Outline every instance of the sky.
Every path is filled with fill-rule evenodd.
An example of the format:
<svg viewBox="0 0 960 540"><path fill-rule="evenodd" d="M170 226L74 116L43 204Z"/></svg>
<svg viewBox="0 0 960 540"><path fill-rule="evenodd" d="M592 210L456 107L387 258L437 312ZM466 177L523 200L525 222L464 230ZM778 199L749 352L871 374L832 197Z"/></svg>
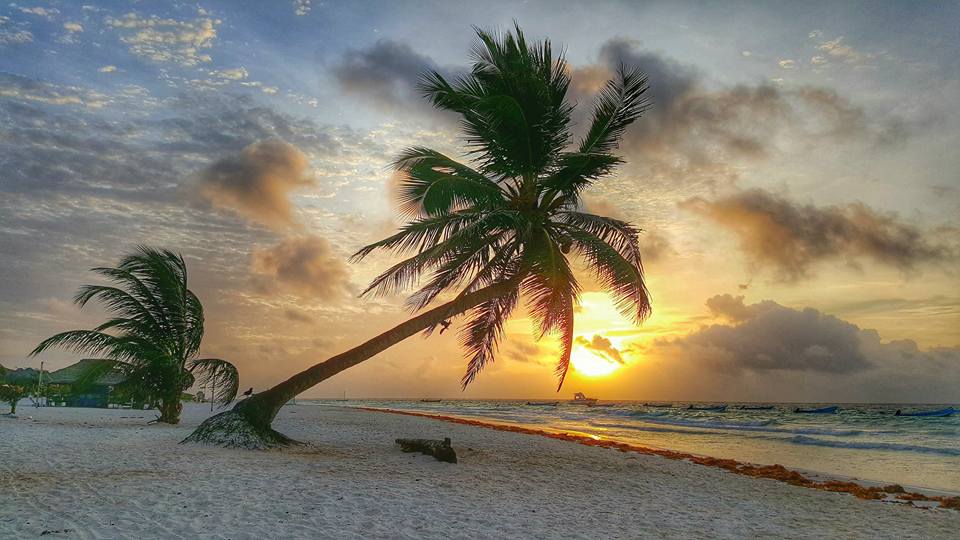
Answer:
<svg viewBox="0 0 960 540"><path fill-rule="evenodd" d="M301 0L268 2L16 2L0 9L0 366L63 367L78 359L65 351L28 358L36 343L58 331L91 327L104 319L95 306L79 310L70 301L78 286L97 281L88 269L115 263L137 243L181 251L207 315L203 354L235 362L243 386L261 390L406 320L403 297L358 298L366 283L392 261L385 255L348 263L351 252L396 230L403 218L392 204L390 160L407 146L420 145L463 156L457 119L431 109L415 88L424 69L454 75L468 69L474 28L507 29L516 21L532 39L549 38L569 61L578 134L588 120L593 96L619 64L641 67L649 76L654 107L630 128L619 151L626 165L585 192L587 210L630 221L644 230L641 242L655 314L640 327L623 318L583 268L573 367L560 397L579 390L604 399L781 401L960 402L960 110L960 2L327 2ZM455 332L410 339L308 391L303 397L407 397L536 398L555 396L555 339L538 339L522 309L509 323L496 360L463 392L458 383L466 365Z"/></svg>

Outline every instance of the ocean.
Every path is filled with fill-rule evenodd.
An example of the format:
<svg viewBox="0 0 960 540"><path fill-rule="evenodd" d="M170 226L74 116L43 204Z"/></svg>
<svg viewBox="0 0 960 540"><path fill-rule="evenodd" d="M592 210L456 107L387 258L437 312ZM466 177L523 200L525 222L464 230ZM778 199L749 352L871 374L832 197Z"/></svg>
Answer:
<svg viewBox="0 0 960 540"><path fill-rule="evenodd" d="M593 407L562 401L556 406L533 406L524 401L484 401L450 400L427 402L416 400L297 400L302 406L316 403L383 408L440 414L522 425L544 429L570 431L652 447L761 464L778 464L804 472L858 480L869 483L895 483L914 489L960 494L960 409L951 417L912 417L894 415L897 408L906 412L944 408L948 405L888 404L841 404L836 414L801 414L793 412L795 408L815 408L834 404L772 404L771 410L749 410L740 408L756 404L728 403L725 411L700 411L687 408L714 404L675 402L669 407L654 407L635 402L602 402L602 406Z"/></svg>

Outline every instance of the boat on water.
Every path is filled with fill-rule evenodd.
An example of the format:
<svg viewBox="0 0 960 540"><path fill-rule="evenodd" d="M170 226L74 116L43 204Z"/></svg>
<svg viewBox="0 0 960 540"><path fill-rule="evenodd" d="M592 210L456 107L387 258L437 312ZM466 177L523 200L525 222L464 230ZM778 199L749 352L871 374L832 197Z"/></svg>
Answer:
<svg viewBox="0 0 960 540"><path fill-rule="evenodd" d="M526 405L529 406L552 407L555 407L559 405L559 401L556 401L552 402L527 402Z"/></svg>
<svg viewBox="0 0 960 540"><path fill-rule="evenodd" d="M808 414L829 414L838 413L839 407L837 406L827 406L829 407L815 408L795 408L793 412L795 413Z"/></svg>
<svg viewBox="0 0 960 540"><path fill-rule="evenodd" d="M935 410L904 412L899 409L896 411L895 416L915 417L947 417L953 415L957 410L952 407L936 410Z"/></svg>
<svg viewBox="0 0 960 540"><path fill-rule="evenodd" d="M747 405L738 407L738 409L743 410L752 410L757 411L768 410L772 410L776 408L773 406L761 406Z"/></svg>
<svg viewBox="0 0 960 540"><path fill-rule="evenodd" d="M667 404L661 403L643 403L644 408L645 407L654 408L673 408L673 404L671 403Z"/></svg>
<svg viewBox="0 0 960 540"><path fill-rule="evenodd" d="M440 399L433 399L423 398L425 399L421 399L420 402L425 403L437 403L443 401Z"/></svg>
<svg viewBox="0 0 960 540"><path fill-rule="evenodd" d="M726 405L706 406L698 406L690 405L686 410L696 411L719 412L725 411L727 407Z"/></svg>
<svg viewBox="0 0 960 540"><path fill-rule="evenodd" d="M597 403L598 399L585 396L582 392L578 392L574 394L574 399L569 402L572 404L585 405L589 405Z"/></svg>

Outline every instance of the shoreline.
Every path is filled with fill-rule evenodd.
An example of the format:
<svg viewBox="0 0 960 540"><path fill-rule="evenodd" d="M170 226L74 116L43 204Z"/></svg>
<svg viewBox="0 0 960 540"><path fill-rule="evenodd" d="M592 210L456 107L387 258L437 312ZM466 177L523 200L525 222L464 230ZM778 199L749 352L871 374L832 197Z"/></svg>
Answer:
<svg viewBox="0 0 960 540"><path fill-rule="evenodd" d="M374 407L350 407L358 410L420 417L489 429L534 435L571 442L583 445L614 449L619 451L658 456L721 469L737 474L751 477L771 479L797 486L831 492L847 493L861 499L893 502L916 508L938 507L960 512L960 495L933 495L937 490L910 487L911 491L898 484L885 484L878 482L857 482L847 479L841 479L813 471L801 471L787 468L781 465L761 465L734 460L703 456L661 448L648 447L566 430L548 430L521 425L456 416Z"/></svg>
<svg viewBox="0 0 960 540"><path fill-rule="evenodd" d="M437 538L671 538L765 538L948 539L960 528L960 513L936 508L922 512L902 504L890 504L729 473L725 470L631 451L615 452L553 438L383 411L369 412L341 406L291 406L282 408L274 424L277 430L306 445L279 451L252 451L179 443L212 413L204 405L185 404L181 425L148 425L155 412L111 409L46 408L26 410L16 419L0 418L0 492L7 494L0 508L0 538L35 538L50 530L54 538L182 538L250 540L265 538ZM396 438L442 439L450 436L459 458L458 464L442 463L429 456L401 452Z"/></svg>

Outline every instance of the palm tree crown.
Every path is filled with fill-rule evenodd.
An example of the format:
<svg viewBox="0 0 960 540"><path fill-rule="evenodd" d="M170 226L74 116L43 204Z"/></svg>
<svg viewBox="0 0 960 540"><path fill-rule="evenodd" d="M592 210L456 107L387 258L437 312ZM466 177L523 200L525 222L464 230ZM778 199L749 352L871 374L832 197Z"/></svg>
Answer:
<svg viewBox="0 0 960 540"><path fill-rule="evenodd" d="M573 250L584 258L621 311L639 324L650 314L650 299L644 280L637 228L626 222L581 211L581 192L594 182L611 173L622 161L614 153L626 128L648 108L646 75L637 70L620 69L596 97L590 129L577 145L572 143L569 128L573 106L565 99L571 80L563 56L554 57L549 40L529 44L519 28L500 37L478 29L471 72L451 82L435 71L423 76L421 90L437 108L460 114L470 163L461 163L429 148L415 147L405 150L392 165L404 176L397 191L400 207L411 219L398 233L358 250L353 260L359 260L380 249L408 256L375 278L363 294L389 294L420 286L409 298L410 307L420 310L444 292L457 292L458 298L493 284L511 284L506 293L473 307L461 332L461 342L471 356L462 383L465 388L494 356L505 322L523 295L531 315L537 320L540 336L558 331L562 349L556 370L560 389L569 366L574 326L574 309L581 291L567 256Z"/></svg>
<svg viewBox="0 0 960 540"><path fill-rule="evenodd" d="M204 332L204 313L200 300L187 286L187 270L183 257L170 251L139 246L133 253L123 258L116 268L96 268L92 270L117 285L84 285L73 300L82 308L91 300L99 300L110 314L108 321L91 330L77 330L60 333L41 342L30 354L35 355L53 347L60 347L78 353L95 355L110 362L93 363L100 368L100 373L86 373L85 379L96 378L106 370L117 372L124 377L126 386L137 393L161 400L161 421L176 423L179 417L181 393L193 385L197 378L204 384L216 384L216 394L213 398L225 404L236 398L239 380L236 368L228 361L212 358L196 359Z"/></svg>

